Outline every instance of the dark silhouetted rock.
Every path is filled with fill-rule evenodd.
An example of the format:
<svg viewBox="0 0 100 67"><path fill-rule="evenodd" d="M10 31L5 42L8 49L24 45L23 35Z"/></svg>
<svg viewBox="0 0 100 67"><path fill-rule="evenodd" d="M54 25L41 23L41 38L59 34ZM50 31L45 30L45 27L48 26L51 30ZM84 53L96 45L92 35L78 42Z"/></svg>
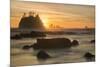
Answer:
<svg viewBox="0 0 100 67"><path fill-rule="evenodd" d="M84 58L88 61L94 61L95 59L95 55L92 54L88 52L86 54L85 52Z"/></svg>
<svg viewBox="0 0 100 67"><path fill-rule="evenodd" d="M90 43L95 43L95 40L91 40Z"/></svg>
<svg viewBox="0 0 100 67"><path fill-rule="evenodd" d="M34 35L35 38L35 36L38 37L45 37L47 35L43 32L35 31L33 31L32 30L31 35Z"/></svg>
<svg viewBox="0 0 100 67"><path fill-rule="evenodd" d="M45 37L47 35L45 33L36 31L33 31L29 33L22 33L19 35L25 38L29 38L38 37Z"/></svg>
<svg viewBox="0 0 100 67"><path fill-rule="evenodd" d="M27 50L31 48L29 45L26 45L22 47L22 49Z"/></svg>
<svg viewBox="0 0 100 67"><path fill-rule="evenodd" d="M37 43L33 45L33 48L36 49L50 49L55 48L53 49L58 48L70 48L71 46L71 41L69 39L65 38L53 38L51 39L37 39Z"/></svg>
<svg viewBox="0 0 100 67"><path fill-rule="evenodd" d="M37 55L37 59L40 60L45 60L49 58L51 58L45 51L41 50L40 50Z"/></svg>
<svg viewBox="0 0 100 67"><path fill-rule="evenodd" d="M76 40L73 40L72 42L72 46L78 46L79 44L80 43Z"/></svg>
<svg viewBox="0 0 100 67"><path fill-rule="evenodd" d="M27 29L32 30L30 29L39 30L44 30L45 29L41 20L38 14L35 16L35 14L30 13L30 15L26 17L27 16L23 16L20 21L19 25L19 29Z"/></svg>
<svg viewBox="0 0 100 67"><path fill-rule="evenodd" d="M27 38L36 37L42 37L46 36L45 33L42 32L45 31L45 28L42 21L41 20L38 14L37 15L34 13L30 12L29 15L30 16L24 16L26 15L24 12L24 15L21 19L19 25L19 29L21 33L20 36Z"/></svg>
<svg viewBox="0 0 100 67"><path fill-rule="evenodd" d="M15 36L11 36L11 39L17 39L15 40L20 39L21 39L23 38L19 35L13 35Z"/></svg>

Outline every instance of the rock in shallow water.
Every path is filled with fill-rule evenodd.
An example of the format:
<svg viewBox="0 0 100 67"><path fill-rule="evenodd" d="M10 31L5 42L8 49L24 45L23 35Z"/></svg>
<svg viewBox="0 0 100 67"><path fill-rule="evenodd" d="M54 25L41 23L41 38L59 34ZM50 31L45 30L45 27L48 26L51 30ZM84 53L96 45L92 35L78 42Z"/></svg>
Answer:
<svg viewBox="0 0 100 67"><path fill-rule="evenodd" d="M22 39L22 37L21 36L16 34L17 35L11 36L11 39L16 39L14 40Z"/></svg>
<svg viewBox="0 0 100 67"><path fill-rule="evenodd" d="M27 45L26 45L22 47L22 49L27 50L31 48L31 46Z"/></svg>
<svg viewBox="0 0 100 67"><path fill-rule="evenodd" d="M95 40L91 40L90 43L95 43Z"/></svg>
<svg viewBox="0 0 100 67"><path fill-rule="evenodd" d="M94 55L89 52L88 52L84 54L84 58L88 61L95 61L95 55Z"/></svg>
<svg viewBox="0 0 100 67"><path fill-rule="evenodd" d="M37 55L37 59L40 60L45 60L49 58L50 58L52 57L45 52L46 51L40 50Z"/></svg>
<svg viewBox="0 0 100 67"><path fill-rule="evenodd" d="M72 42L72 46L78 46L79 44L80 43L76 40L73 40Z"/></svg>
<svg viewBox="0 0 100 67"><path fill-rule="evenodd" d="M71 46L71 41L69 39L65 38L54 38L52 39L37 39L37 43L33 45L33 48L36 49L51 49L54 48L52 49L61 48L70 48Z"/></svg>

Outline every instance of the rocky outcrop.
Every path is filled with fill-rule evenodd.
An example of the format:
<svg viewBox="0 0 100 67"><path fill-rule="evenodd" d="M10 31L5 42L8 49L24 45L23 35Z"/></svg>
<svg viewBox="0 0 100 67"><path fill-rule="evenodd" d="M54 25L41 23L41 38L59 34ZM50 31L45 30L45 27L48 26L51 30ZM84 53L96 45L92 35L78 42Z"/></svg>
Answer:
<svg viewBox="0 0 100 67"><path fill-rule="evenodd" d="M45 37L47 35L45 33L36 31L33 31L29 33L22 33L11 36L11 39L18 39L16 40L20 39L25 38L30 38L41 37Z"/></svg>
<svg viewBox="0 0 100 67"><path fill-rule="evenodd" d="M19 29L23 29L21 30L27 29L32 30L30 29L39 30L44 30L45 29L41 20L38 14L37 15L30 13L29 16L25 16L25 13L24 15L21 19L19 25Z"/></svg>
<svg viewBox="0 0 100 67"><path fill-rule="evenodd" d="M60 48L70 48L71 46L71 41L69 39L65 38L54 38L50 39L37 39L37 43L35 44L33 44L33 48L36 49L50 49L55 48L53 49Z"/></svg>
<svg viewBox="0 0 100 67"><path fill-rule="evenodd" d="M18 40L23 38L21 36L16 34L16 35L11 36L11 40L12 39Z"/></svg>
<svg viewBox="0 0 100 67"><path fill-rule="evenodd" d="M47 35L45 33L36 31L33 31L29 33L22 33L19 35L25 38L29 38L38 37L45 37Z"/></svg>
<svg viewBox="0 0 100 67"><path fill-rule="evenodd" d="M73 40L71 43L71 40L67 38L53 38L49 39L37 39L37 43L33 44L29 46L28 47L27 45L22 48L25 49L23 48L27 49L29 47L29 48L38 49L52 49L65 48L70 48L74 46L78 46L79 44L80 43L76 40Z"/></svg>

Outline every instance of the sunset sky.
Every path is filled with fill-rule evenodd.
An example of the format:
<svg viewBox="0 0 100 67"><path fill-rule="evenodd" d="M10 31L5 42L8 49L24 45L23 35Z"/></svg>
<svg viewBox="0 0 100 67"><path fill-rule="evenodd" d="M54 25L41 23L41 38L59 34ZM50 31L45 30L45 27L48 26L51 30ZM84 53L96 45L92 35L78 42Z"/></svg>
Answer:
<svg viewBox="0 0 100 67"><path fill-rule="evenodd" d="M83 5L85 6L80 5L76 5L62 4L45 3L32 2L16 1L12 1L11 4L11 28L17 28L20 20L24 12L29 13L27 12L31 12L30 11L38 13L45 26L45 27L49 28L47 27L51 24L57 25L64 28L84 28L86 26L90 28L94 28L95 26L95 6L91 5Z"/></svg>

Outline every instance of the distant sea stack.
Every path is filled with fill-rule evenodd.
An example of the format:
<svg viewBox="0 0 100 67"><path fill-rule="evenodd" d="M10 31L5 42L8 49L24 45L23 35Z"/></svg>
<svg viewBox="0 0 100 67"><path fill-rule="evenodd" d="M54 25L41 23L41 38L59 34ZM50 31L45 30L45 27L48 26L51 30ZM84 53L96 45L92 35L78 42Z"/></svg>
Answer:
<svg viewBox="0 0 100 67"><path fill-rule="evenodd" d="M36 14L33 12L29 12L29 17L28 15L27 17L25 12L24 14L20 21L19 25L19 29L24 30L41 30L39 31L45 30L45 27L44 27L42 22L38 14Z"/></svg>

